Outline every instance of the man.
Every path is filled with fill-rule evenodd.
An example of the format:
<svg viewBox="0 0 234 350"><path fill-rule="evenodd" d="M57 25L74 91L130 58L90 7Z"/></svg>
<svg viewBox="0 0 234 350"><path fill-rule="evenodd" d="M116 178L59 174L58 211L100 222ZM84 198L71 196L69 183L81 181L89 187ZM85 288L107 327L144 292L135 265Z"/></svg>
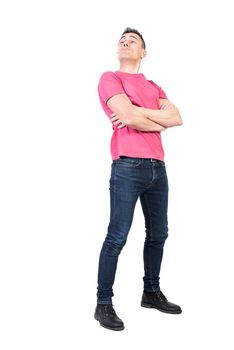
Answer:
<svg viewBox="0 0 234 350"><path fill-rule="evenodd" d="M167 219L168 185L160 132L169 127L181 125L182 121L178 109L168 100L164 91L155 83L146 79L142 73L138 73L142 59L146 56L146 49L143 37L136 29L126 28L121 37L118 44L118 58L121 66L117 72L106 72L101 76L98 87L100 101L103 108L113 125L113 133L111 142L112 168L110 183L110 220L106 237L102 247L99 260L97 302L94 316L103 327L113 330L124 330L124 323L117 315L112 305L113 287L117 265L118 257L126 241L132 223L135 205L139 197L145 219L146 235L143 254L144 260L144 289L141 303L141 307L154 308L167 313L178 314L182 312L180 306L170 303L161 291L159 283L159 276L165 241L168 235Z"/></svg>

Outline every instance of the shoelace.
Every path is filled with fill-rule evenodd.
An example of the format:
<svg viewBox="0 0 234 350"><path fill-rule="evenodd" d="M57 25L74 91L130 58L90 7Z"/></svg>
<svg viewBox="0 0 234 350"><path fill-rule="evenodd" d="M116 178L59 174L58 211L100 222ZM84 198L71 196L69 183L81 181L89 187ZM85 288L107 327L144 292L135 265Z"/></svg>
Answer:
<svg viewBox="0 0 234 350"><path fill-rule="evenodd" d="M115 310L114 310L112 305L105 305L104 310L107 317L110 313L111 314L116 315Z"/></svg>
<svg viewBox="0 0 234 350"><path fill-rule="evenodd" d="M167 301L167 299L164 294L160 291L156 293L158 294L157 295L158 299L160 299L162 301Z"/></svg>

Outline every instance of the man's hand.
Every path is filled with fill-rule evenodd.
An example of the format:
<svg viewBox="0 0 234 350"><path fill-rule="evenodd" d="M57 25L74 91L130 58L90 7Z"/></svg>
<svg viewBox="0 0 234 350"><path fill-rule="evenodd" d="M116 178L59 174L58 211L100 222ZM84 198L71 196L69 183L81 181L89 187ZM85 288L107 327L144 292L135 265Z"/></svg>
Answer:
<svg viewBox="0 0 234 350"><path fill-rule="evenodd" d="M176 108L172 103L168 103L166 104L162 104L160 107L161 110L172 109Z"/></svg>
<svg viewBox="0 0 234 350"><path fill-rule="evenodd" d="M114 112L112 115L111 113L111 117L113 118L110 119L113 124L114 125L118 125L118 127L116 128L120 129L124 127L125 127L125 125L119 118L119 116L118 118Z"/></svg>

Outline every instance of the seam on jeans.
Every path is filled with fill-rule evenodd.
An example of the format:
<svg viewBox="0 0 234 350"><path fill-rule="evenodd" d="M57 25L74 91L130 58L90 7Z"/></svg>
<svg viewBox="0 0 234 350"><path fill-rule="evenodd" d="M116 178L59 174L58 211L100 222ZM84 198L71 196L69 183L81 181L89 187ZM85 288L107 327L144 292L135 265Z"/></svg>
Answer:
<svg viewBox="0 0 234 350"><path fill-rule="evenodd" d="M112 196L114 197L113 204L113 206L111 216L115 210L116 206L116 195L114 195L116 190L116 167L114 167L112 171L113 172L112 175L112 182L113 186L111 187L110 188L110 192L113 191L113 192ZM111 193L110 194L111 196Z"/></svg>
<svg viewBox="0 0 234 350"><path fill-rule="evenodd" d="M152 221L151 219L149 207L145 196L145 192L142 196L142 200L144 200L145 207L146 211L146 214L148 217L149 224L150 228L149 226L150 231L150 235L152 235ZM152 253L150 250L150 254L148 256L148 262L147 262L149 267L150 279L152 278L152 267L149 263L150 260L152 260L151 257L151 253ZM146 241L147 239L147 230L146 223L145 221L146 235ZM146 221L146 218L145 219Z"/></svg>

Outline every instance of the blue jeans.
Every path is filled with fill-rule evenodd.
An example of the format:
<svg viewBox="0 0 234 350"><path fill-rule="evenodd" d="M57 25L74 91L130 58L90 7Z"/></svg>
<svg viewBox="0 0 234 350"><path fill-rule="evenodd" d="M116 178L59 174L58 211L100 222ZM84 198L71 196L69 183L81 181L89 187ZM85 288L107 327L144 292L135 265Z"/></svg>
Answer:
<svg viewBox="0 0 234 350"><path fill-rule="evenodd" d="M102 247L99 260L97 300L98 304L112 304L113 289L118 259L120 253L126 242L133 218L135 206L139 197L145 220L146 235L145 239L143 256L144 260L144 291L152 292L160 290L159 283L159 277L164 245L166 239L168 235L167 208L168 208L168 183L165 162L158 160L122 157L113 161L112 166L110 182L110 220L107 234Z"/></svg>

